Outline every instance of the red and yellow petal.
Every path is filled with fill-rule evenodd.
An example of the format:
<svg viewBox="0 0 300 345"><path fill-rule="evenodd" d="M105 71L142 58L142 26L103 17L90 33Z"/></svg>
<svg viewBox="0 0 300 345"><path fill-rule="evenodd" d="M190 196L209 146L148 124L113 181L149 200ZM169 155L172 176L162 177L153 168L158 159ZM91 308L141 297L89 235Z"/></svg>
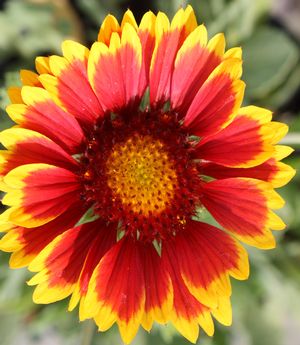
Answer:
<svg viewBox="0 0 300 345"><path fill-rule="evenodd" d="M199 90L212 72L222 61L230 59L236 59L241 60L242 55L241 48L235 48L229 49L225 54L225 39L223 34L217 34L207 42L207 32L204 25L200 25L187 37L177 54L174 66L174 70L172 75L171 92L170 98L172 108L176 110L182 118L185 115L192 102L196 96Z"/></svg>
<svg viewBox="0 0 300 345"><path fill-rule="evenodd" d="M268 182L272 184L274 188L278 188L285 185L292 179L295 174L295 170L288 165L284 163L277 161L276 158L270 158L265 162L257 166L248 168L232 168L217 164L209 162L202 163L200 169L201 174L219 179L223 179L235 177L244 177L257 179Z"/></svg>
<svg viewBox="0 0 300 345"><path fill-rule="evenodd" d="M142 18L141 22L138 29L138 36L139 36L142 48L142 69L140 77L140 87L146 86L149 84L149 80L150 66L153 52L155 45L155 26L156 16L149 10Z"/></svg>
<svg viewBox="0 0 300 345"><path fill-rule="evenodd" d="M97 118L103 116L103 110L89 83L87 75L87 65L89 54L89 50L81 44L70 40L65 40L62 45L63 57L55 56L51 56L49 59L49 66L53 76L48 74L42 75L39 78L44 87L52 94L58 105L78 119L79 122L86 126L91 126Z"/></svg>
<svg viewBox="0 0 300 345"><path fill-rule="evenodd" d="M141 43L142 49L142 70L140 76L140 89L144 89L149 81L149 72L152 55L154 49L155 43L155 26L156 16L150 11L144 14L140 23L138 26L134 17L131 11L127 10L124 15L120 26L117 20L114 16L110 15L106 16L101 26L98 37L98 41L104 44L109 47L111 39L113 33L121 37L124 28L126 23L130 24L137 32Z"/></svg>
<svg viewBox="0 0 300 345"><path fill-rule="evenodd" d="M58 144L68 152L77 153L84 139L84 136L81 128L75 118L69 114L65 112L53 102L50 94L44 89L36 87L26 86L22 88L22 98L25 104L12 104L7 107L7 112L12 119L14 121L23 128L27 128L45 135Z"/></svg>
<svg viewBox="0 0 300 345"><path fill-rule="evenodd" d="M86 208L81 203L77 202L70 206L66 211L56 218L48 223L38 227L32 228L26 228L14 225L10 223L5 224L10 224L10 228L6 235L4 235L0 241L0 249L9 252L13 252L10 259L10 268L20 268L28 265L48 244L63 232L73 227L80 219L86 211Z"/></svg>
<svg viewBox="0 0 300 345"><path fill-rule="evenodd" d="M283 199L273 190L273 186L267 182L246 178L227 178L229 179L217 180L203 184L201 202L218 222L226 229L234 234L237 238L246 243L264 249L274 248L275 241L270 229L277 230L285 229L285 225L282 221L271 209L281 208L284 203Z"/></svg>
<svg viewBox="0 0 300 345"><path fill-rule="evenodd" d="M163 247L162 256L163 267L168 271L171 277L174 297L173 300L173 305L170 316L170 320L181 334L191 342L195 343L199 334L199 325L208 335L212 335L214 332L214 325L210 313L210 309L199 302L188 290L180 273L180 267L178 254L174 250L174 246L169 246L167 247Z"/></svg>
<svg viewBox="0 0 300 345"><path fill-rule="evenodd" d="M238 167L242 168L255 166L260 164L271 158L275 153L275 149L273 145L277 141L274 137L274 123L279 131L285 130L286 124L281 126L274 122L270 122L271 118L271 112L265 109L253 106L249 106L240 109L237 117L225 128L219 132L201 140L197 146L197 150L196 154L197 158L204 159L219 164L230 167Z"/></svg>
<svg viewBox="0 0 300 345"><path fill-rule="evenodd" d="M66 231L58 236L38 254L28 267L31 272L39 272L27 283L30 285L37 285L34 292L33 297L35 303L48 304L65 298L73 292L78 281L89 250L98 235L99 235L99 229L97 222L86 223Z"/></svg>
<svg viewBox="0 0 300 345"><path fill-rule="evenodd" d="M198 337L199 331L198 325L210 336L212 336L214 332L214 326L211 315L213 315L218 321L224 325L230 325L232 320L232 314L230 300L228 296L219 295L217 305L215 308L209 308L198 301L189 291L180 271L181 266L178 254L175 249L175 246L170 245L162 253L162 258L164 266L171 276L174 295L173 307L170 320L181 334L193 343L195 343ZM244 279L248 272L248 264L246 263L246 265L242 264L242 271L232 268L231 275L239 279ZM239 254L242 262L246 262L244 255L245 252L243 248Z"/></svg>
<svg viewBox="0 0 300 345"><path fill-rule="evenodd" d="M0 133L0 142L10 151L0 151L1 166L0 167L0 176L3 176L11 170L21 165L33 163L44 163L53 165L67 169L74 170L78 169L78 163L58 145L42 134L27 129L15 127L5 130Z"/></svg>
<svg viewBox="0 0 300 345"><path fill-rule="evenodd" d="M6 232L6 234L1 238L0 243L0 249L3 251L8 252L12 252L21 248L22 246L20 242L18 240L18 235L17 230L18 232L19 227L11 223L6 223L6 225L7 225L5 229L1 229L1 232Z"/></svg>
<svg viewBox="0 0 300 345"><path fill-rule="evenodd" d="M2 180L2 176L3 176L11 169L7 169L7 167L9 164L10 159L11 155L11 153L9 151L5 150L0 150L0 181Z"/></svg>
<svg viewBox="0 0 300 345"><path fill-rule="evenodd" d="M230 275L238 279L247 279L249 272L249 265L246 251L238 242L229 235L222 231L210 225L203 223L190 220L187 224L184 232L178 234L172 242L166 244L167 250L170 250L168 246L173 246L172 250L180 257L179 266L178 268L185 283L191 294L200 302L208 307L215 308L218 306L219 297L229 297L231 294L231 288L229 278Z"/></svg>
<svg viewBox="0 0 300 345"><path fill-rule="evenodd" d="M89 286L82 310L82 318L87 318L94 317L99 329L103 331L111 327L113 323L117 322L123 340L126 344L130 342L137 332L144 313L145 299L145 284L139 244L135 240L126 236L110 249L104 256L94 271Z"/></svg>
<svg viewBox="0 0 300 345"><path fill-rule="evenodd" d="M240 79L242 71L242 60L235 58L225 60L217 67L214 70L198 91L187 111L184 121L184 127L186 127L192 135L196 135L201 137L210 135L216 133L226 126L234 117L237 113L241 105L244 93L245 85Z"/></svg>
<svg viewBox="0 0 300 345"><path fill-rule="evenodd" d="M127 22L123 29L121 39L117 33L113 33L108 48L103 42L97 42L93 44L90 52L88 64L88 78L104 110L117 111L122 111L124 108L139 104L142 96L145 90L145 85L140 86L140 76L142 68L142 49L140 40L134 28Z"/></svg>
<svg viewBox="0 0 300 345"><path fill-rule="evenodd" d="M172 108L179 112L183 116L190 106L198 91L215 68L221 63L223 56L220 46L224 46L224 39L221 35L214 38L207 43L207 32L204 25L200 25L188 36L179 50L176 57L173 74L172 75L171 94L170 96Z"/></svg>
<svg viewBox="0 0 300 345"><path fill-rule="evenodd" d="M142 264L144 268L145 290L146 294L145 305L145 310L142 321L143 328L150 332L154 321L163 324L167 323L172 308L173 298L173 292L171 280L168 272L164 268L161 263L161 259L154 247L152 243L147 243L141 248L142 256Z"/></svg>
<svg viewBox="0 0 300 345"><path fill-rule="evenodd" d="M42 225L54 219L67 210L72 204L80 199L81 186L78 177L68 170L46 164L29 164L20 166L10 171L3 179L4 183L7 187L7 193L2 200L3 204L10 206L8 220L17 225L31 228Z"/></svg>
<svg viewBox="0 0 300 345"><path fill-rule="evenodd" d="M92 243L86 256L86 258L77 283L75 287L72 295L70 301L68 310L70 311L74 309L80 300L80 309L79 313L80 319L82 313L81 309L84 303L84 299L87 293L89 283L94 270L99 263L102 258L109 249L116 243L117 239L117 223L111 223L107 225L101 218L89 224L92 229L96 229L97 233ZM92 231L89 228L88 231Z"/></svg>
<svg viewBox="0 0 300 345"><path fill-rule="evenodd" d="M194 12L191 6L187 6L185 10L181 8L175 15L171 23L165 14L161 12L158 13L155 24L155 33L156 41L150 68L150 103L152 107L162 104L168 100L170 95L172 73L174 68L174 62L178 51L186 38L197 26L197 24Z"/></svg>

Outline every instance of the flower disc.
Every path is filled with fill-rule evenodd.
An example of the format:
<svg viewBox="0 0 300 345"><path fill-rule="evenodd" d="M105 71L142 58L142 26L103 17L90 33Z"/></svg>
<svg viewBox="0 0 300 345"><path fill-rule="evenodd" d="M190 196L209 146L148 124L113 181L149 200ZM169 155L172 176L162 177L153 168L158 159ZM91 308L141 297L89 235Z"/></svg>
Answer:
<svg viewBox="0 0 300 345"><path fill-rule="evenodd" d="M200 205L200 199L197 193L197 187L200 183L200 177L197 170L197 165L191 155L193 144L189 139L187 131L181 128L179 122L173 114L148 110L134 115L129 115L124 119L117 115L107 117L100 122L92 135L82 160L84 166L83 179L85 185L84 200L95 203L95 213L108 221L121 221L123 229L132 233L141 240L151 241L155 239L160 241L169 234L174 234L183 227L186 220L195 214L196 207Z"/></svg>

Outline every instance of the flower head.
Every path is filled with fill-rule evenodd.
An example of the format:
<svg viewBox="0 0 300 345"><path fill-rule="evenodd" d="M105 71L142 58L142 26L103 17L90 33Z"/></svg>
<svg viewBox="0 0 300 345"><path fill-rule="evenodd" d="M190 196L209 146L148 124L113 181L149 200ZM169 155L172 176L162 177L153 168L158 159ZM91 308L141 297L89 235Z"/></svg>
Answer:
<svg viewBox="0 0 300 345"><path fill-rule="evenodd" d="M282 230L285 223L271 210L282 207L284 201L273 189L288 183L295 171L279 161L291 153L291 148L275 144L287 133L287 125L271 121L271 111L253 106L241 107L245 84L241 81L242 65L240 48L225 49L224 35L218 34L208 41L205 25L198 26L192 7L178 11L170 23L165 14L146 13L138 26L130 10L126 12L120 25L113 16L107 15L101 27L97 42L89 49L74 41L65 41L62 45L62 56L39 57L35 60L37 73L21 71L22 88L10 88L9 93L12 103L6 111L18 125L2 132L0 138L7 150L1 151L1 187L6 194L2 202L10 207L1 215L1 229L7 232L0 242L0 249L13 253L10 262L12 268L27 266L36 273L28 284L36 286L33 297L36 303L50 303L71 296L69 310L79 305L79 319L93 318L102 332L117 322L124 342L130 343L140 326L149 331L154 321L164 324L171 321L181 334L195 343L200 327L211 336L214 330L213 317L225 325L231 324L230 278L247 279L249 270L247 254L240 241L264 249L273 248L275 243L271 230ZM200 218L204 208L219 222L219 227L207 224ZM83 217L88 211L93 218Z"/></svg>

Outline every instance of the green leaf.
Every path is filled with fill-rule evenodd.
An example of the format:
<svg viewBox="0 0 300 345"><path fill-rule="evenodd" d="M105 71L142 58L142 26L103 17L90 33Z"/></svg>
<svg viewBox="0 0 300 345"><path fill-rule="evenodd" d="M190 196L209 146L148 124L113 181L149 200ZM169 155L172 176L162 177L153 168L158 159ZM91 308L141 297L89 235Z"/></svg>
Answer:
<svg viewBox="0 0 300 345"><path fill-rule="evenodd" d="M244 65L244 79L247 84L247 96L253 99L261 99L267 96L282 84L284 83L289 75L295 68L299 60L299 50L287 35L278 29L265 27L260 27L253 35L250 40L245 43L243 47Z"/></svg>

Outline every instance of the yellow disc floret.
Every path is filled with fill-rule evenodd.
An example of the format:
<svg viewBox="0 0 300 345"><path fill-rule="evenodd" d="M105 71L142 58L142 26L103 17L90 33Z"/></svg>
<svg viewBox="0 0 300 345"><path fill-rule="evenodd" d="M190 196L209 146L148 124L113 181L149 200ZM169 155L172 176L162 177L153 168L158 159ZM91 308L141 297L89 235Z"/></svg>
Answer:
<svg viewBox="0 0 300 345"><path fill-rule="evenodd" d="M165 208L169 206L174 196L177 185L177 177L176 170L163 144L160 140L152 138L150 135L142 136L135 135L123 142L115 144L109 157L106 164L108 180L108 185L112 191L115 198L119 198L124 206L129 208L135 213L146 215L161 213Z"/></svg>

